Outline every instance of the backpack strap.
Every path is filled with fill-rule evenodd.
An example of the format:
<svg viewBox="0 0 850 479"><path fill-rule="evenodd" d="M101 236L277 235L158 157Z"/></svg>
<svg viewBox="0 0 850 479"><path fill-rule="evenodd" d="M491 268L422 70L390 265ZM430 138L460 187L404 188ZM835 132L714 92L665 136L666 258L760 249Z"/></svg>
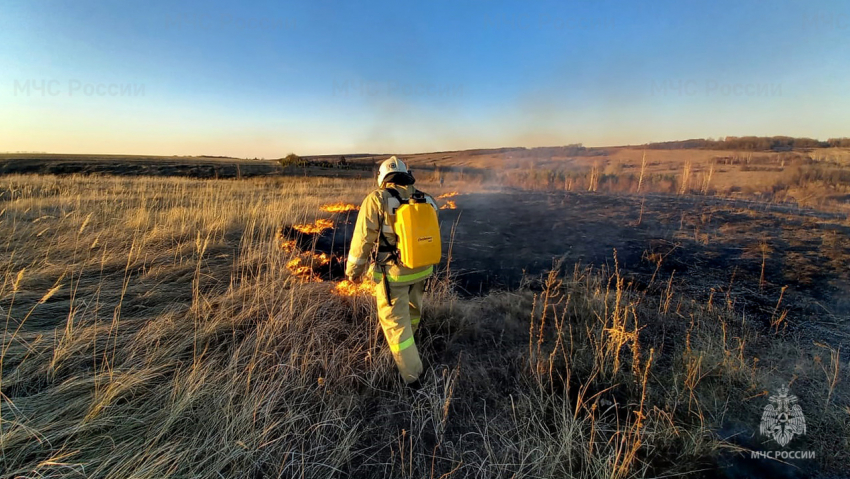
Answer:
<svg viewBox="0 0 850 479"><path fill-rule="evenodd" d="M401 204L405 203L405 202L401 197L399 193L396 189L392 188L386 188L386 191L390 193L391 196L397 200Z"/></svg>
<svg viewBox="0 0 850 479"><path fill-rule="evenodd" d="M378 247L378 253L390 253L391 259L398 262L398 251L397 247L390 244L383 232L383 226L379 232L379 237L380 243ZM402 204L404 203L398 191L392 188L386 188L390 195ZM382 220L386 219L386 215L387 211L385 209Z"/></svg>
<svg viewBox="0 0 850 479"><path fill-rule="evenodd" d="M383 223L379 232L379 244L377 250L378 253L389 253L390 259L398 264L400 263L399 252L397 247L390 244L383 232ZM381 265L384 287L388 304L392 307L393 303L389 283L388 277L385 265ZM400 205L404 203L398 191L392 188L386 188L392 197L399 201ZM386 215L387 211L385 209L382 222L386 219Z"/></svg>

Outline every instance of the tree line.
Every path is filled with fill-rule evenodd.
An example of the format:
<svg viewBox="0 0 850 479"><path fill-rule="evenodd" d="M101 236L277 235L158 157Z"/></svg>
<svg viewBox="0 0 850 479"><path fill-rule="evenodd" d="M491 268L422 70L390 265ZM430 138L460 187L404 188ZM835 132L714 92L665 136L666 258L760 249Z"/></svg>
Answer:
<svg viewBox="0 0 850 479"><path fill-rule="evenodd" d="M706 149L729 150L758 151L785 151L794 149L840 147L850 147L850 138L845 137L839 138L832 138L825 141L809 138L797 138L784 136L762 137L753 136L735 137L728 136L723 139L693 139L645 144L647 149Z"/></svg>

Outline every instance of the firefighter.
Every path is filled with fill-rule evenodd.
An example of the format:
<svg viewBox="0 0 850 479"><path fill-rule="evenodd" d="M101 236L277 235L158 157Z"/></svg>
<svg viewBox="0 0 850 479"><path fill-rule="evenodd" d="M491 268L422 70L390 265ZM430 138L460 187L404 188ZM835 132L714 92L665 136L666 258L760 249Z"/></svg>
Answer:
<svg viewBox="0 0 850 479"><path fill-rule="evenodd" d="M413 186L415 179L401 160L394 156L381 163L377 179L378 188L368 195L362 203L356 222L346 266L346 277L353 282L358 284L368 267L377 286L375 292L380 323L402 378L407 385L414 389L419 387L419 380L423 367L414 338L421 319L422 301L425 281L433 272L434 265L407 268L399 259L397 246L398 238L393 228L396 210L401 204L401 200L406 202L415 193L419 193ZM426 202L438 210L437 203L428 195L424 195Z"/></svg>

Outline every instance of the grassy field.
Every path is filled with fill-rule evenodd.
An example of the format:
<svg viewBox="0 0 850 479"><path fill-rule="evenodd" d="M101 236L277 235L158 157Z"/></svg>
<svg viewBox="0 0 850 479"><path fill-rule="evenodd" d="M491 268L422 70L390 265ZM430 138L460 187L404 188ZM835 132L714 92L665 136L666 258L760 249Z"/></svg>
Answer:
<svg viewBox="0 0 850 479"><path fill-rule="evenodd" d="M826 148L778 152L772 151L739 151L694 149L664 150L627 147L614 147L571 151L567 148L516 149L501 151L431 153L411 156L409 160L413 166L431 171L440 171L443 176L468 182L517 187L526 189L620 193L651 193L735 197L819 207L850 215L850 148Z"/></svg>
<svg viewBox="0 0 850 479"><path fill-rule="evenodd" d="M588 148L567 146L563 147L510 148L407 154L401 156L421 177L462 183L468 188L474 184L482 188L511 187L533 190L638 194L651 193L745 198L826 209L850 216L850 148L799 148L788 151L748 151L697 149L658 149L642 147L606 147ZM186 157L165 157L118 155L76 155L21 153L0 153L0 174L108 174L140 176L177 176L209 179L290 176L317 176L360 179L374 176L378 163L390 155L359 154L345 155L345 164L340 164L341 155L304 156L302 164L283 167L279 160L245 159L204 156Z"/></svg>
<svg viewBox="0 0 850 479"><path fill-rule="evenodd" d="M376 320L369 294L339 294L335 278L306 275L292 265L320 259L308 248L281 247L280 227L339 217L318 208L331 200L358 203L372 182L317 178L270 178L238 180L11 175L0 177L0 226L6 234L2 240L0 313L5 323L0 361L0 477L116 478L219 477L668 477L674 475L745 477L845 474L850 467L850 386L846 353L840 345L783 334L781 310L766 328L719 295L702 301L675 290L672 279L660 278L638 288L622 273L615 255L605 268L558 265L541 279L530 278L520 288L472 297L458 297L444 267L429 287L418 346L430 367L419 394L403 390ZM749 457L748 451L781 449L758 432L762 410L778 387L789 382L806 415L808 434L792 441L793 450L814 451L816 459L785 463ZM486 183L472 181L467 188L487 189Z"/></svg>

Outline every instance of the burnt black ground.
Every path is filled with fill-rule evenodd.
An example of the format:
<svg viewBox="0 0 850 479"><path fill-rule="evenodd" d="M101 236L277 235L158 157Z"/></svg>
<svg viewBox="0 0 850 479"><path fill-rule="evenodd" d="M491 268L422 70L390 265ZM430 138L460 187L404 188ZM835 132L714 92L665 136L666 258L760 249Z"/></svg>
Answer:
<svg viewBox="0 0 850 479"><path fill-rule="evenodd" d="M494 289L514 289L525 281L541 277L559 260L568 273L575 265L614 268L615 249L619 269L638 287L654 290L665 289L672 276L673 289L697 300L724 304L728 301L739 310L766 324L775 313L782 287L787 286L778 312L787 309L790 328L802 328L816 337L845 338L850 318L850 279L846 265L850 262L850 229L844 217L790 206L706 197L646 196L622 196L586 193L503 191L488 193L464 194L455 198L458 209L440 211L445 255L439 274L450 274L457 284L458 292L464 296L484 294ZM336 228L316 237L289 231L288 237L298 237L301 248L332 253L341 261L346 257L356 213L335 215ZM317 272L325 279L341 279L342 264L337 260ZM760 280L764 260L764 277Z"/></svg>

